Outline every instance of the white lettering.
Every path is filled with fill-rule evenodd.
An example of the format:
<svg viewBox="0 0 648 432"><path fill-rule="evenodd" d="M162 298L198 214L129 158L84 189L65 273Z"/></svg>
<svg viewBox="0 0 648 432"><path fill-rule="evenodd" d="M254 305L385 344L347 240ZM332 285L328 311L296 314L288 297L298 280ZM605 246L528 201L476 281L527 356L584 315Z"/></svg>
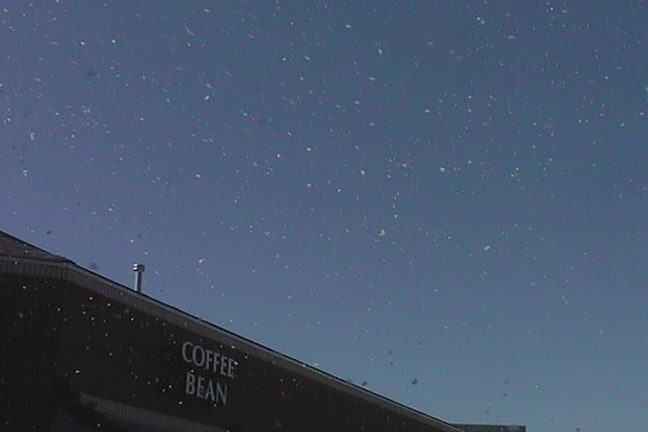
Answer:
<svg viewBox="0 0 648 432"><path fill-rule="evenodd" d="M215 403L216 400L216 396L215 396L213 383L210 379L207 384L205 396L205 399L208 399Z"/></svg>
<svg viewBox="0 0 648 432"><path fill-rule="evenodd" d="M235 370L239 363L234 359L214 351L188 341L184 341L181 347L181 355L184 362L213 373L217 376L221 376L229 378L235 378ZM211 401L215 405L227 405L228 389L227 385L210 378L198 374L192 369L186 373L185 388L185 393L194 397Z"/></svg>
<svg viewBox="0 0 648 432"><path fill-rule="evenodd" d="M209 400L219 405L227 405L227 385L221 383L195 374L191 371L186 373L185 392L187 395L194 396L201 399Z"/></svg>
<svg viewBox="0 0 648 432"><path fill-rule="evenodd" d="M221 354L212 350L203 348L201 345L194 344L186 340L182 345L181 350L182 357L185 362L221 375L226 377L233 378L235 377L234 369L238 364L234 359Z"/></svg>
<svg viewBox="0 0 648 432"><path fill-rule="evenodd" d="M221 356L220 368L219 373L224 376L227 376L226 371L227 366L228 362L228 358L222 355Z"/></svg>
<svg viewBox="0 0 648 432"><path fill-rule="evenodd" d="M235 377L234 373L234 369L237 364L237 363L234 359L230 358L228 358L228 367L227 376L231 378L233 378Z"/></svg>
<svg viewBox="0 0 648 432"><path fill-rule="evenodd" d="M193 373L189 371L186 375L186 378L185 393L189 395L194 395L196 391L195 384L196 377Z"/></svg>
<svg viewBox="0 0 648 432"><path fill-rule="evenodd" d="M181 353L182 351L182 357L185 362L190 363L191 363L191 359L189 355L188 354L188 350L193 344L190 342L187 341L183 343Z"/></svg>
<svg viewBox="0 0 648 432"><path fill-rule="evenodd" d="M204 368L207 370L211 368L209 367L213 364L214 358L214 352L211 350L205 349L205 364Z"/></svg>
<svg viewBox="0 0 648 432"><path fill-rule="evenodd" d="M204 364L205 358L205 353L203 348L199 345L194 345L194 347L192 351L192 356L193 364L201 368Z"/></svg>
<svg viewBox="0 0 648 432"><path fill-rule="evenodd" d="M218 369L223 361L223 357L225 357L221 354L216 354L216 361L214 361L214 370L213 368L214 373L218 373Z"/></svg>
<svg viewBox="0 0 648 432"><path fill-rule="evenodd" d="M216 392L217 390L216 401L218 403L222 403L222 405L226 405L227 403L227 385L221 385L221 383L217 382L216 385Z"/></svg>
<svg viewBox="0 0 648 432"><path fill-rule="evenodd" d="M198 376L197 383L197 387L196 396L201 398L205 398L205 388L204 384L205 382L205 378L201 376Z"/></svg>

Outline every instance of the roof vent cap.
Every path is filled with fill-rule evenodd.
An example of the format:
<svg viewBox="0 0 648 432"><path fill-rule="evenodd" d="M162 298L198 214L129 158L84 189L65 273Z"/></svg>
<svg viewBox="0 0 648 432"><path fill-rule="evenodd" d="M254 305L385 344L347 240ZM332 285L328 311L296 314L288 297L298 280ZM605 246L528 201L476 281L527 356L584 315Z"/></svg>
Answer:
<svg viewBox="0 0 648 432"><path fill-rule="evenodd" d="M133 264L133 270L135 273L135 280L134 287L136 292L141 293L142 291L142 287L143 273L145 270L145 265L140 263L137 263Z"/></svg>

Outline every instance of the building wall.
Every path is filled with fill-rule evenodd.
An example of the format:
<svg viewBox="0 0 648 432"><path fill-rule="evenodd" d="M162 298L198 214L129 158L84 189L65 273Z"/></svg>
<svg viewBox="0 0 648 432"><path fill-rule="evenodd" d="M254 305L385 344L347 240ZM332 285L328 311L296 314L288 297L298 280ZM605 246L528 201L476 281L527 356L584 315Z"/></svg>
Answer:
<svg viewBox="0 0 648 432"><path fill-rule="evenodd" d="M54 371L56 367L56 327L51 318L51 311L55 306L52 281L11 276L0 275L0 407L0 431L49 431L54 413Z"/></svg>
<svg viewBox="0 0 648 432"><path fill-rule="evenodd" d="M49 430L52 423L57 430L94 430L99 423L103 430L154 431L164 426L169 430L225 430L235 432L357 432L367 430L374 432L437 432L441 430L402 413L340 389L338 385L328 385L296 370L288 370L270 357L262 358L243 343L232 343L232 338L215 334L211 338L189 330L187 326L169 321L74 283L2 276L0 280L0 304L2 308L2 352L11 351L11 356L1 358L2 376L9 380L4 391L13 411L4 419L11 428L5 430ZM209 358L210 367L200 366L205 358Z"/></svg>

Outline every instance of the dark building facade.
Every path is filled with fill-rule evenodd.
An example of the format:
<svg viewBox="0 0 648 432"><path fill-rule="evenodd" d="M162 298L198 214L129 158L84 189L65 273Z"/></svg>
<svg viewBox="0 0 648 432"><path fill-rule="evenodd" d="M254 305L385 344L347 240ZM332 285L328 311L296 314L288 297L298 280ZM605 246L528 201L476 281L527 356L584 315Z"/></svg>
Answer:
<svg viewBox="0 0 648 432"><path fill-rule="evenodd" d="M459 428L358 387L189 315L78 266L65 258L54 255L0 232L0 431L100 431L145 432L178 431L282 432L460 432Z"/></svg>

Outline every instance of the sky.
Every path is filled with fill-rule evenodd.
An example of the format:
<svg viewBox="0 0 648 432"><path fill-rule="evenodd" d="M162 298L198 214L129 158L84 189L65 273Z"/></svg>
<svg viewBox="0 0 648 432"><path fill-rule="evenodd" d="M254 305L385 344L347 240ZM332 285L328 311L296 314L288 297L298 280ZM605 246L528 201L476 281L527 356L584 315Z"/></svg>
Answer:
<svg viewBox="0 0 648 432"><path fill-rule="evenodd" d="M0 229L131 287L133 262L145 263L145 294L392 399L449 422L523 424L532 432L587 432L648 429L648 5L646 1L389 0L319 1L247 0L191 1L113 0L109 1L9 0L0 9Z"/></svg>

